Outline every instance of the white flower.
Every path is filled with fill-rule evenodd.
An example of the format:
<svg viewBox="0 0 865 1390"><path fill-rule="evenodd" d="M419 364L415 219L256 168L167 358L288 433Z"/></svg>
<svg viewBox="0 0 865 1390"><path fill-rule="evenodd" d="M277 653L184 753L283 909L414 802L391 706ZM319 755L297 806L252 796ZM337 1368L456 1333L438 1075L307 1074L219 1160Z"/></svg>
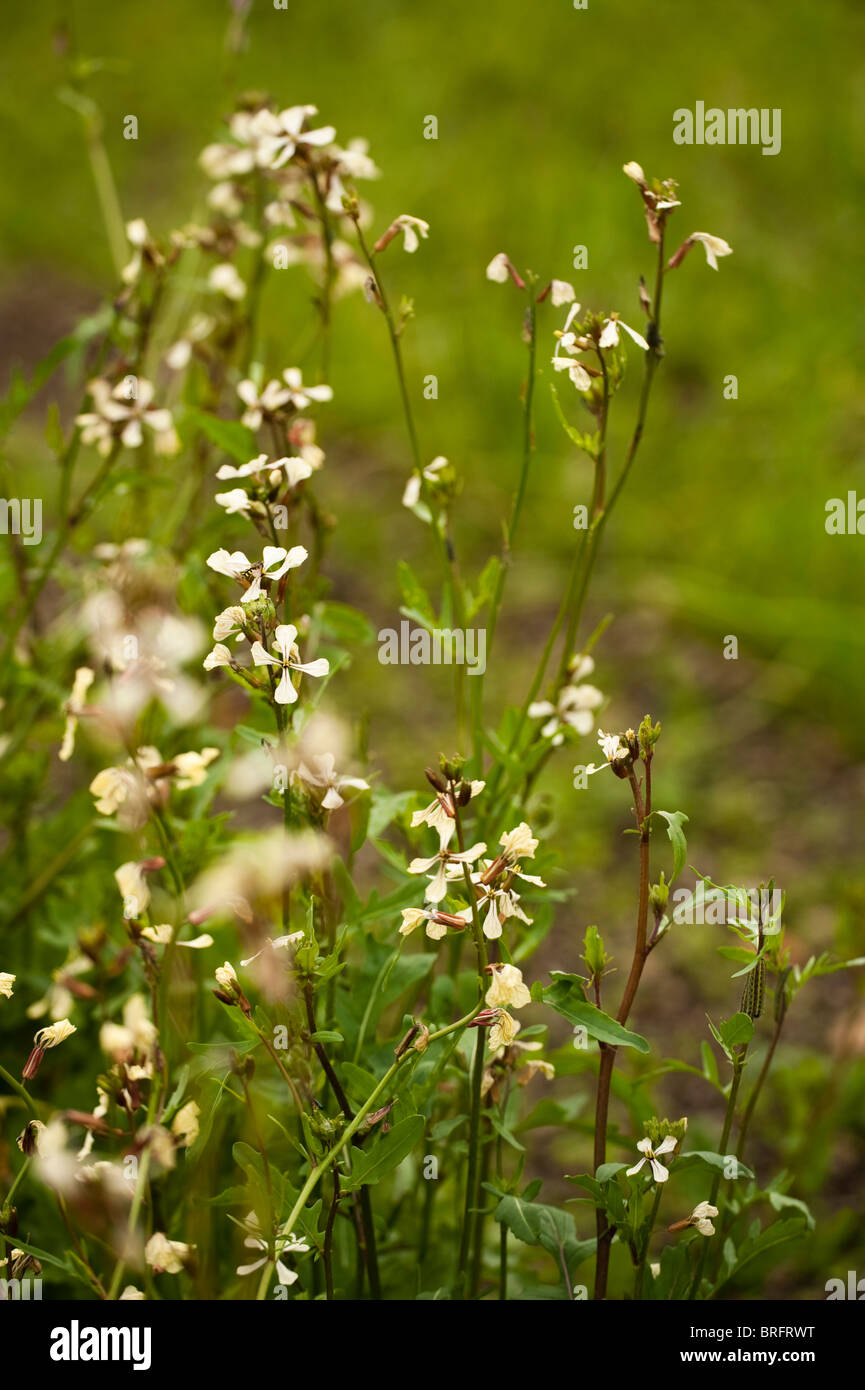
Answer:
<svg viewBox="0 0 865 1390"><path fill-rule="evenodd" d="M237 487L226 492L215 494L215 500L217 504L224 508L228 515L238 514L245 515L249 512L251 501L250 497L243 488Z"/></svg>
<svg viewBox="0 0 865 1390"><path fill-rule="evenodd" d="M653 1150L651 1139L647 1137L638 1142L636 1146L643 1156L633 1167L626 1170L628 1176L632 1176L641 1170L645 1163L649 1161L655 1182L660 1183L666 1182L669 1176L669 1170L658 1161L658 1156L673 1152L677 1146L678 1140L671 1135L667 1135Z"/></svg>
<svg viewBox="0 0 865 1390"><path fill-rule="evenodd" d="M208 277L208 285L210 289L220 293L232 301L237 302L244 298L246 291L246 284L240 276L235 266L229 262L224 262L212 267Z"/></svg>
<svg viewBox="0 0 865 1390"><path fill-rule="evenodd" d="M419 245L419 238L427 239L429 229L429 225L426 221L410 215L404 214L395 218L395 225L402 231L404 250L409 253L415 252Z"/></svg>
<svg viewBox="0 0 865 1390"><path fill-rule="evenodd" d="M257 483L263 481L266 475L271 486L279 486L284 480L291 488L312 475L313 467L301 457L282 457L269 463L267 454L262 454L237 468L227 464L221 466L215 475L221 480L252 477ZM217 494L217 502L221 498Z"/></svg>
<svg viewBox="0 0 865 1390"><path fill-rule="evenodd" d="M446 897L448 889L448 880L465 877L461 866L475 862L484 852L487 846L481 841L465 851L452 853L443 846L436 855L426 858L414 858L406 870L411 874L427 873L435 867L435 871L431 876L431 880L426 892L427 900L436 904Z"/></svg>
<svg viewBox="0 0 865 1390"><path fill-rule="evenodd" d="M264 950L271 948L278 949L296 945L305 938L303 930L273 938L268 940L267 944L252 956L240 962L241 966L245 968L261 956Z"/></svg>
<svg viewBox="0 0 865 1390"><path fill-rule="evenodd" d="M553 279L551 283L551 302L554 307L558 307L564 304L571 304L575 299L575 291L573 287L569 282Z"/></svg>
<svg viewBox="0 0 865 1390"><path fill-rule="evenodd" d="M531 994L524 982L520 969L512 964L500 963L492 966L492 982L485 996L485 1002L489 1007L506 1006L521 1008L531 1002Z"/></svg>
<svg viewBox="0 0 865 1390"><path fill-rule="evenodd" d="M422 485L421 475L415 472L410 477L405 487L402 499L402 504L411 510L420 500ZM437 456L432 462L423 469L423 480L429 483L433 483L441 472L448 466L448 459L444 456Z"/></svg>
<svg viewBox="0 0 865 1390"><path fill-rule="evenodd" d="M519 289L526 289L525 282L516 270L506 253L500 252L495 255L486 268L486 278L495 283L504 283L509 277Z"/></svg>
<svg viewBox="0 0 865 1390"><path fill-rule="evenodd" d="M294 1232L288 1232L286 1224L279 1228L273 1243L273 1255L275 1259L277 1278L280 1285L290 1285L297 1281L298 1274L286 1266L281 1257L288 1253L307 1253L311 1247L302 1239L296 1236ZM271 1248L262 1237L258 1220L254 1213L250 1213L244 1224L249 1233L243 1242L246 1247L263 1252L261 1258L249 1264L238 1266L236 1273L242 1276L262 1268L271 1256Z"/></svg>
<svg viewBox="0 0 865 1390"><path fill-rule="evenodd" d="M700 1234L707 1237L712 1235L716 1231L711 1218L719 1216L718 1208L712 1205L707 1201L702 1201L695 1208L688 1219L688 1223L696 1228Z"/></svg>
<svg viewBox="0 0 865 1390"><path fill-rule="evenodd" d="M287 387L287 397L296 410L302 410L308 407L312 402L327 402L333 399L333 391L329 385L323 384L316 386L303 386L302 371L294 366L285 370L282 375Z"/></svg>
<svg viewBox="0 0 865 1390"><path fill-rule="evenodd" d="M83 707L87 693L95 678L93 670L87 667L80 667L76 670L71 695L65 706L66 714L66 721L62 743L58 756L61 761L68 761L73 752L78 719Z"/></svg>
<svg viewBox="0 0 865 1390"><path fill-rule="evenodd" d="M247 408L242 417L242 423L250 429L255 430L259 428L264 415L271 415L280 410L289 401L289 393L275 380L270 380L260 392L251 379L245 379L237 386L237 393Z"/></svg>
<svg viewBox="0 0 865 1390"><path fill-rule="evenodd" d="M194 1143L199 1133L199 1105L193 1100L189 1100L177 1113L171 1125L171 1131L180 1146L189 1146Z"/></svg>
<svg viewBox="0 0 865 1390"><path fill-rule="evenodd" d="M10 999L13 994L13 986L16 979L16 975L5 972L0 972L0 997Z"/></svg>
<svg viewBox="0 0 865 1390"><path fill-rule="evenodd" d="M287 108L275 114L265 110L256 113L251 124L260 134L257 146L257 162L262 166L272 169L282 168L293 156L297 150L310 146L320 147L330 144L334 139L336 132L332 125L310 130L303 130L307 118L317 114L318 107L306 104Z"/></svg>
<svg viewBox="0 0 865 1390"><path fill-rule="evenodd" d="M439 940L446 935L447 927L445 923L436 921L436 915L435 909L425 908L409 908L401 910L402 922L398 932L402 936L407 936L422 923L426 923L426 935L433 940Z"/></svg>
<svg viewBox="0 0 865 1390"><path fill-rule="evenodd" d="M494 1051L511 1043L515 1037L521 1026L519 1021L515 1019L504 1009L498 1009L496 1021L491 1027L489 1033L489 1046Z"/></svg>
<svg viewBox="0 0 865 1390"><path fill-rule="evenodd" d="M606 319L599 341L599 346L603 349L618 345L619 341L619 328L624 329L637 345L647 352L649 348L649 344L642 335L628 325L615 313Z"/></svg>
<svg viewBox="0 0 865 1390"><path fill-rule="evenodd" d="M242 629L246 619L246 615L241 605L231 605L214 618L213 637L216 642L221 642L226 638L233 636L243 637Z"/></svg>
<svg viewBox="0 0 865 1390"><path fill-rule="evenodd" d="M119 1301L136 1301L141 1300L146 1301L146 1295L131 1284L125 1286L122 1292L119 1296Z"/></svg>
<svg viewBox="0 0 865 1390"><path fill-rule="evenodd" d="M121 278L124 284L131 285L138 279L143 263L142 251L150 239L149 229L144 219L138 218L130 221L126 224L126 236L134 250L132 259L121 272Z"/></svg>
<svg viewBox="0 0 865 1390"><path fill-rule="evenodd" d="M439 832L441 849L447 844L455 831L455 810L452 796L450 792L438 792L434 800L422 809L414 812L411 821L412 829L425 824ZM469 787L469 800L480 793L485 788L485 781L475 780L470 783L461 785Z"/></svg>
<svg viewBox="0 0 865 1390"><path fill-rule="evenodd" d="M310 757L311 767L301 760L295 775L299 780L317 791L322 791L321 804L325 810L335 810L345 802L341 792L344 787L367 790L370 785L363 779L336 774L334 755L329 752Z"/></svg>
<svg viewBox="0 0 865 1390"><path fill-rule="evenodd" d="M282 674L274 694L275 702L283 705L294 703L298 697L297 691L292 682L291 672L295 671L320 678L328 674L329 662L323 657L308 663L298 661L299 653L296 643L297 629L293 624L281 624L274 630L273 643L279 653L278 658L268 653L258 640L251 647L251 658L255 665L267 664L281 668Z"/></svg>
<svg viewBox="0 0 865 1390"><path fill-rule="evenodd" d="M76 423L81 427L83 444L96 444L103 457L110 452L114 437L118 432L124 447L139 448L143 441L142 423L155 432L157 452L176 453L180 447L169 410L151 408L154 387L147 379L141 377L129 379L125 378L113 388L102 378L93 379L88 386L95 410L76 416ZM131 394L133 381L135 395Z"/></svg>
<svg viewBox="0 0 865 1390"><path fill-rule="evenodd" d="M509 862L513 863L525 857L533 857L539 842L533 835L531 829L527 823L523 822L513 830L503 833L499 842L503 848L504 856Z"/></svg>
<svg viewBox="0 0 865 1390"><path fill-rule="evenodd" d="M622 742L621 734L605 734L603 730L599 728L597 741L609 763L623 760L629 757L629 750Z"/></svg>
<svg viewBox="0 0 865 1390"><path fill-rule="evenodd" d="M221 989L228 993L232 993L238 984L236 972L230 962L225 962L223 966L216 968L214 974L217 982Z"/></svg>
<svg viewBox="0 0 865 1390"><path fill-rule="evenodd" d="M156 1232L148 1240L145 1247L145 1261L158 1273L178 1274L183 1271L184 1264L195 1247L184 1243L169 1240L163 1232Z"/></svg>
<svg viewBox="0 0 865 1390"><path fill-rule="evenodd" d="M211 670L221 666L230 666L233 659L230 650L223 643L217 643L212 650L204 659L203 664L204 669Z"/></svg>
<svg viewBox="0 0 865 1390"><path fill-rule="evenodd" d="M212 553L207 560L207 565L218 573L234 578L243 583L248 583L242 598L243 603L251 602L261 597L261 584L263 580L277 581L287 572L303 563L309 555L304 546L296 546L287 552L283 547L264 546L262 562L253 563L243 552L229 552L224 548Z"/></svg>
<svg viewBox="0 0 865 1390"><path fill-rule="evenodd" d="M150 901L150 892L145 875L140 863L136 861L129 861L120 866L115 872L114 876L122 898L134 905L134 916L139 916L147 907Z"/></svg>
<svg viewBox="0 0 865 1390"><path fill-rule="evenodd" d="M604 698L602 692L589 683L567 684L560 691L555 705L548 701L533 702L529 707L528 712L530 718L543 717L548 719L541 729L541 737L552 739L553 746L559 746L564 740L563 728L571 727L580 735L591 733L594 723L593 712L602 704ZM591 664L591 658L584 659Z"/></svg>
<svg viewBox="0 0 865 1390"><path fill-rule="evenodd" d="M176 755L171 761L177 775L175 785L180 790L191 788L202 784L206 776L206 770L210 763L220 756L220 749L212 747L207 747L198 752L192 751Z"/></svg>
<svg viewBox="0 0 865 1390"><path fill-rule="evenodd" d="M571 381L577 389L584 392L590 390L592 383L592 378L583 366L572 358L555 355L551 360L556 371L567 371Z"/></svg>
<svg viewBox="0 0 865 1390"><path fill-rule="evenodd" d="M34 1046L46 1049L56 1047L77 1031L76 1026L71 1023L68 1018L63 1018L37 1031L34 1037Z"/></svg>
<svg viewBox="0 0 865 1390"><path fill-rule="evenodd" d="M704 232L694 232L689 239L691 243L700 242L704 248L708 265L713 269L718 270L717 259L732 254L732 247L723 239Z"/></svg>
<svg viewBox="0 0 865 1390"><path fill-rule="evenodd" d="M141 935L155 944L160 945L166 945L174 939L177 946L192 949L205 949L213 944L213 938L208 934L202 934L194 938L186 940L178 940L175 936L175 928L170 924L157 924L143 929Z"/></svg>

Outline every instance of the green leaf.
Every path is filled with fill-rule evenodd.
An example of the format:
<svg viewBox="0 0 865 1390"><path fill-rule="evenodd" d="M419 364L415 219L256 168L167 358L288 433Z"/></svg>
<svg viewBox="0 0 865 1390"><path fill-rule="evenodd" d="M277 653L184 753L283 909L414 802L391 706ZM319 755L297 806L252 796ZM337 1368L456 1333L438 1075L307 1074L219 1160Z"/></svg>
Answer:
<svg viewBox="0 0 865 1390"><path fill-rule="evenodd" d="M195 430L203 432L219 449L241 463L247 462L257 456L257 446L255 435L238 421L231 421L191 407L186 413L181 424L180 431L182 435L187 435L186 424L191 425Z"/></svg>
<svg viewBox="0 0 865 1390"><path fill-rule="evenodd" d="M437 617L432 603L426 590L406 561L399 561L397 575L402 603L401 612L429 630L435 629L438 625Z"/></svg>
<svg viewBox="0 0 865 1390"><path fill-rule="evenodd" d="M511 1195L501 1199L494 1213L495 1221L505 1225L520 1240L529 1245L542 1247L556 1259L560 1273L571 1277L576 1267L596 1249L596 1239L580 1241L577 1237L573 1214L556 1207L526 1201L522 1198Z"/></svg>
<svg viewBox="0 0 865 1390"><path fill-rule="evenodd" d="M354 1161L351 1175L344 1180L342 1186L344 1191L354 1191L363 1186L377 1183L400 1164L423 1137L425 1122L423 1115L412 1115L398 1123L385 1135L378 1139L369 1151L360 1151Z"/></svg>
<svg viewBox="0 0 865 1390"><path fill-rule="evenodd" d="M628 1046L646 1055L651 1050L648 1041L641 1036L626 1029L614 1019L589 1002L585 1001L575 977L551 971L555 982L542 990L543 1002L574 1025L584 1027L589 1036L613 1046Z"/></svg>
<svg viewBox="0 0 865 1390"><path fill-rule="evenodd" d="M678 878L685 866L687 858L687 842L681 827L683 823L687 823L688 817L682 812L674 812L658 811L651 814L659 816L667 822L667 832L673 847L673 870L669 881L671 885Z"/></svg>
<svg viewBox="0 0 865 1390"><path fill-rule="evenodd" d="M727 1167L732 1155L724 1155L711 1151L690 1151L679 1155L676 1159L676 1171L699 1164L722 1173L725 1177L729 1177ZM736 1181L740 1178L754 1178L753 1172L744 1164L737 1159Z"/></svg>

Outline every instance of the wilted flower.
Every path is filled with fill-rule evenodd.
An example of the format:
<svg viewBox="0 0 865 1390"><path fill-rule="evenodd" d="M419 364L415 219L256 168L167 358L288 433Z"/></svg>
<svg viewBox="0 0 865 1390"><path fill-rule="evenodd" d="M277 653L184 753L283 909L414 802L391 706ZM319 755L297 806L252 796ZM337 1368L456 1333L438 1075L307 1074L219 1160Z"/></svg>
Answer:
<svg viewBox="0 0 865 1390"><path fill-rule="evenodd" d="M682 261L696 242L703 245L708 265L713 269L718 270L717 259L734 253L732 247L723 239L704 232L695 232L685 240L670 259L668 264L670 269L676 268Z"/></svg>
<svg viewBox="0 0 865 1390"><path fill-rule="evenodd" d="M46 1050L54 1048L78 1030L67 1018L63 1018L37 1031L34 1037L34 1045L22 1071L22 1079L29 1080L36 1076Z"/></svg>
<svg viewBox="0 0 865 1390"><path fill-rule="evenodd" d="M525 282L516 270L506 253L500 252L495 255L486 268L486 278L496 283L504 283L509 277L520 290L527 288Z"/></svg>
<svg viewBox="0 0 865 1390"><path fill-rule="evenodd" d="M421 239L427 239L430 225L425 221L412 215L402 214L397 217L377 241L374 246L375 253L381 253L401 231L403 238L403 245L406 252L413 253L417 250Z"/></svg>
<svg viewBox="0 0 865 1390"><path fill-rule="evenodd" d="M200 1110L198 1105L194 1100L190 1100L177 1112L171 1126L171 1131L179 1146L191 1146L199 1135L199 1120Z"/></svg>
<svg viewBox="0 0 865 1390"><path fill-rule="evenodd" d="M694 1226L701 1235L708 1237L716 1232L711 1218L719 1216L718 1208L706 1201L701 1201L694 1209L689 1217L682 1221L674 1223L668 1228L672 1233Z"/></svg>
<svg viewBox="0 0 865 1390"><path fill-rule="evenodd" d="M485 995L485 1002L489 1007L506 1006L517 1008L523 1007L531 1002L530 991L523 981L522 974L518 967L508 963L501 963L492 965L492 981Z"/></svg>
<svg viewBox="0 0 865 1390"><path fill-rule="evenodd" d="M185 1243L169 1240L164 1232L155 1232L146 1243L144 1253L146 1262L153 1268L155 1273L180 1274L195 1248Z"/></svg>

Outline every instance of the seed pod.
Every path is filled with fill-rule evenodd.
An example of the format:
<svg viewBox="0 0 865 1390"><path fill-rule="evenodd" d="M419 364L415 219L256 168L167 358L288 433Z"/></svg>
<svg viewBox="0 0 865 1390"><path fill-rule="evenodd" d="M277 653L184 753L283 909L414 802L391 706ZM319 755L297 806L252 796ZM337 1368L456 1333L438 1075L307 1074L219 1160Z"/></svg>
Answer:
<svg viewBox="0 0 865 1390"><path fill-rule="evenodd" d="M757 965L751 971L747 977L740 1007L740 1011L753 1020L758 1019L762 1011L765 981L765 961L761 958Z"/></svg>

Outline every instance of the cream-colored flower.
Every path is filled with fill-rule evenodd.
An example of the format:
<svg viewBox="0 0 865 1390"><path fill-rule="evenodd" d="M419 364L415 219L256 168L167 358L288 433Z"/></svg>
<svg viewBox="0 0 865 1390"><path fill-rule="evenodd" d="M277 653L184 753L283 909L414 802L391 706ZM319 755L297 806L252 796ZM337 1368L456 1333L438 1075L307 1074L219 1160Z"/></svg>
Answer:
<svg viewBox="0 0 865 1390"><path fill-rule="evenodd" d="M76 669L71 695L65 706L66 720L62 743L58 756L61 761L68 761L74 749L75 737L79 716L86 700L87 693L95 678L93 670L88 667L80 667Z"/></svg>
<svg viewBox="0 0 865 1390"><path fill-rule="evenodd" d="M486 848L485 843L481 842L471 846L467 851L451 853L443 846L436 855L426 858L415 858L409 863L407 871L411 874L429 873L430 870L435 869L426 891L426 899L432 903L437 903L446 897L448 890L448 882L456 878L464 879L463 865L474 863L484 852Z"/></svg>
<svg viewBox="0 0 865 1390"><path fill-rule="evenodd" d="M485 1002L490 1007L509 1007L520 1008L531 1002L531 994L523 979L522 974L518 967L508 963L499 963L492 966L492 981L485 995Z"/></svg>
<svg viewBox="0 0 865 1390"><path fill-rule="evenodd" d="M693 1211L688 1219L688 1224L694 1226L701 1235L708 1237L715 1233L715 1228L711 1219L719 1214L718 1208L706 1201L701 1201Z"/></svg>
<svg viewBox="0 0 865 1390"><path fill-rule="evenodd" d="M658 1183L666 1182L669 1176L669 1170L657 1160L660 1155L673 1152L677 1146L678 1141L673 1135L668 1135L654 1149L651 1139L647 1137L637 1143L636 1147L643 1156L634 1166L626 1170L627 1176L631 1176L640 1171L646 1162L650 1164L654 1180Z"/></svg>
<svg viewBox="0 0 865 1390"><path fill-rule="evenodd" d="M164 1232L155 1232L148 1240L145 1247L145 1261L158 1273L180 1274L195 1247L185 1243L169 1240Z"/></svg>
<svg viewBox="0 0 865 1390"><path fill-rule="evenodd" d="M146 1295L140 1290L132 1284L128 1284L124 1288L122 1292L119 1296L119 1301L136 1301L141 1300L146 1301Z"/></svg>
<svg viewBox="0 0 865 1390"><path fill-rule="evenodd" d="M514 1039L521 1026L519 1020L514 1019L505 1009L498 1009L496 1021L489 1030L489 1046L495 1052L501 1047L508 1046Z"/></svg>
<svg viewBox="0 0 865 1390"><path fill-rule="evenodd" d="M196 1101L190 1100L178 1111L171 1125L171 1131L180 1146L189 1146L193 1144L198 1136L200 1128L199 1122L200 1110Z"/></svg>
<svg viewBox="0 0 865 1390"><path fill-rule="evenodd" d="M708 265L713 269L718 270L717 259L733 254L733 248L723 239L704 232L691 233L690 242L700 242L704 248Z"/></svg>
<svg viewBox="0 0 865 1390"><path fill-rule="evenodd" d="M344 798L341 793L344 788L363 790L369 789L369 784L364 779L336 774L335 757L331 752L310 756L310 765L301 761L293 776L299 781L314 792L323 809L330 811L337 809L344 804Z"/></svg>
<svg viewBox="0 0 865 1390"><path fill-rule="evenodd" d="M72 1024L68 1018L63 1018L37 1031L34 1037L34 1046L46 1049L56 1047L77 1031L76 1026Z"/></svg>
<svg viewBox="0 0 865 1390"><path fill-rule="evenodd" d="M326 676L329 671L329 661L322 657L306 664L299 661L299 652L296 641L298 628L291 624L281 624L274 630L273 643L279 654L278 658L267 652L259 640L251 647L251 658L255 665L267 664L280 668L282 673L273 695L274 700L281 705L294 703L299 696L291 677L293 671L316 677Z"/></svg>
<svg viewBox="0 0 865 1390"><path fill-rule="evenodd" d="M130 861L123 864L116 870L114 875L120 894L128 908L126 916L137 917L148 908L150 900L150 892L146 877L140 862Z"/></svg>
<svg viewBox="0 0 865 1390"><path fill-rule="evenodd" d="M180 791L198 786L205 780L209 764L219 757L221 749L212 747L207 747L198 752L188 752L177 755L171 759L177 775L175 784Z"/></svg>
<svg viewBox="0 0 865 1390"><path fill-rule="evenodd" d="M208 277L208 285L211 290L220 293L233 302L237 302L244 298L247 287L234 265L229 262L225 262L216 265L211 270Z"/></svg>
<svg viewBox="0 0 865 1390"><path fill-rule="evenodd" d="M0 997L10 999L13 995L13 986L16 979L16 975L5 972L0 972Z"/></svg>
<svg viewBox="0 0 865 1390"><path fill-rule="evenodd" d="M500 838L499 843L503 848L504 855L511 864L527 857L533 857L539 842L533 835L531 829L527 823L523 822L514 829L504 833Z"/></svg>
<svg viewBox="0 0 865 1390"><path fill-rule="evenodd" d="M221 989L227 993L233 993L238 986L238 980L236 972L230 962L225 962L223 966L216 968L215 973L216 980Z"/></svg>
<svg viewBox="0 0 865 1390"><path fill-rule="evenodd" d="M241 1276L251 1273L263 1267L272 1254L275 1258L277 1278L280 1285L290 1285L297 1281L298 1275L285 1264L282 1258L287 1253L307 1253L310 1248L306 1241L296 1236L294 1232L288 1232L286 1224L280 1227L275 1238L273 1252L262 1236L259 1221L254 1213L250 1213L243 1224L248 1233L244 1241L245 1247L263 1252L260 1258L249 1264L238 1266L236 1273Z"/></svg>
<svg viewBox="0 0 865 1390"><path fill-rule="evenodd" d="M216 616L213 628L213 637L215 642L222 643L226 638L235 637L241 641L243 637L243 627L246 620L246 615L242 605L231 605Z"/></svg>

